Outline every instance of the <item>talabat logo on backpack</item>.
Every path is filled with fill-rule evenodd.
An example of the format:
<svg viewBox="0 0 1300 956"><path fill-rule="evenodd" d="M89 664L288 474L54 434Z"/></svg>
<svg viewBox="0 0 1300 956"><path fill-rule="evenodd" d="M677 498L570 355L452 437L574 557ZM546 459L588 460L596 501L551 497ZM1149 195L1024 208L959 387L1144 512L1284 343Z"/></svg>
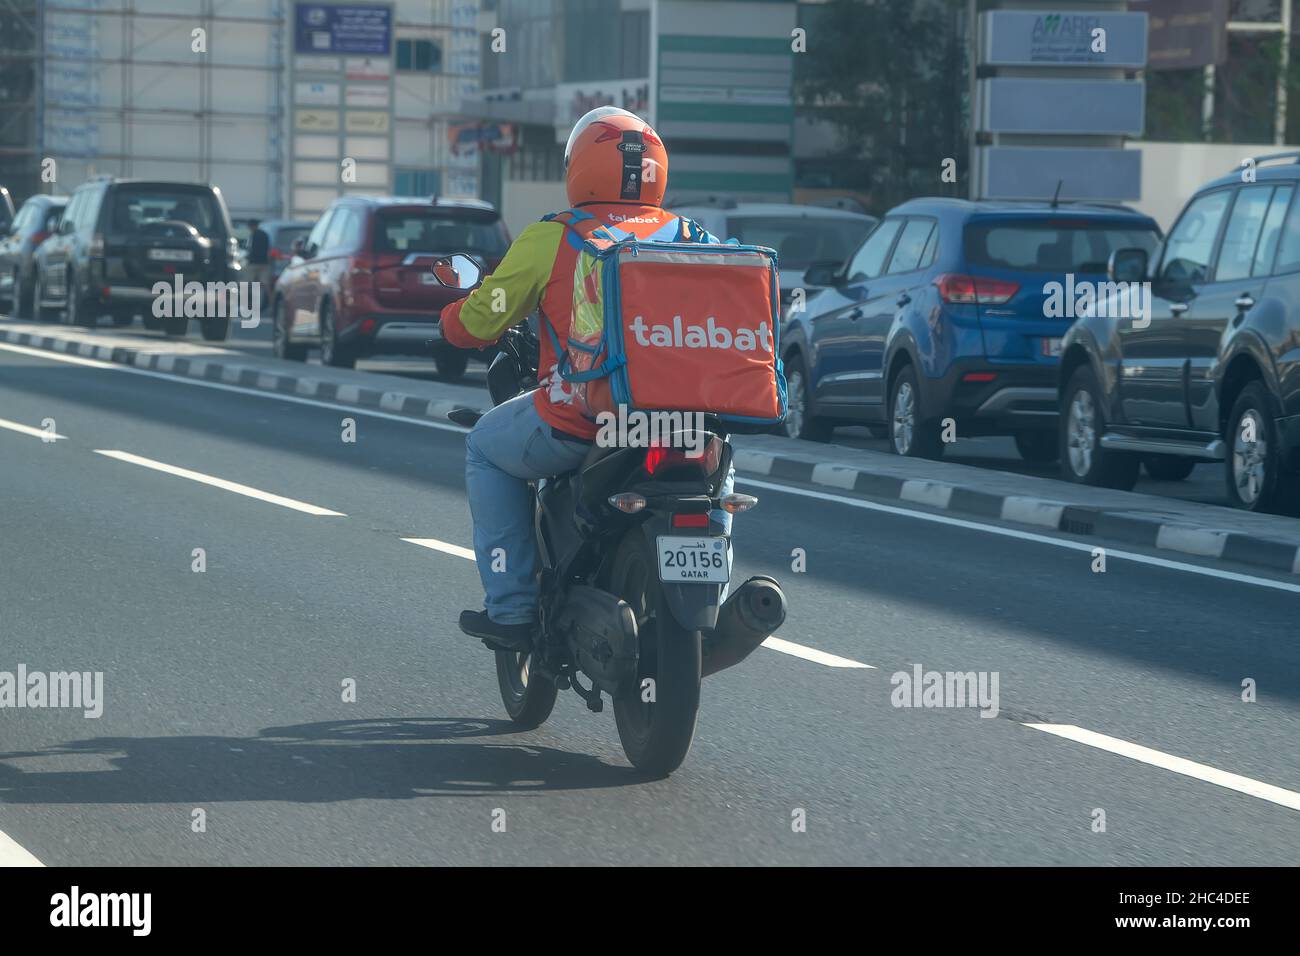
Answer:
<svg viewBox="0 0 1300 956"><path fill-rule="evenodd" d="M577 386L579 403L589 418L625 406L632 411L708 412L733 423L771 424L783 420L787 391L778 351L779 299L775 253L765 247L691 242L691 222L682 218L672 242L615 235L586 212L572 209L545 218L562 223L583 239L574 269L572 318L568 341L555 343L562 377Z"/></svg>

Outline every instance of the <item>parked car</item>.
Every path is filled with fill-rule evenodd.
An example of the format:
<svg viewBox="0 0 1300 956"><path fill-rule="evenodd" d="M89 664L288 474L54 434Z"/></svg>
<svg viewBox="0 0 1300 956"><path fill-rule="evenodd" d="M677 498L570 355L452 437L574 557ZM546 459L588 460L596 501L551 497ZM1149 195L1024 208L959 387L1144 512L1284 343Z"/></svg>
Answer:
<svg viewBox="0 0 1300 956"><path fill-rule="evenodd" d="M708 203L690 203L670 207L674 213L692 219L720 239L735 238L742 243L765 246L777 250L782 302L788 308L794 288L803 288L807 296L820 289L807 278L806 270L814 264L834 269L839 267L878 221L875 216L823 206L764 203L739 203L729 199L718 199Z"/></svg>
<svg viewBox="0 0 1300 956"><path fill-rule="evenodd" d="M1061 339L1073 319L1051 316L1049 284L1074 279L1104 279L1109 254L1122 247L1155 248L1161 234L1155 220L1124 207L1084 203L998 202L927 198L911 200L890 211L841 269L809 269L809 284L826 284L802 313L793 313L781 337L790 397L785 432L804 439L827 440L836 424L859 423L888 433L892 449L899 455L937 457L943 452L943 420L952 418L955 436L1012 435L1024 459L1049 462L1056 454L1056 381Z"/></svg>
<svg viewBox="0 0 1300 956"><path fill-rule="evenodd" d="M0 238L0 301L5 304L13 316L21 318L29 317L32 309L34 287L32 281L33 254L43 241L56 231L63 211L68 201L67 197L38 194L30 197L25 201L14 219L9 233Z"/></svg>
<svg viewBox="0 0 1300 956"><path fill-rule="evenodd" d="M59 231L39 246L34 263L35 310L38 318L48 310L57 312L65 323L93 327L101 314L109 313L115 325L128 325L140 313L147 329L161 329L173 337L186 334L189 318L155 318L153 285L158 282L235 283L242 277L228 212L220 190L216 186L176 182L161 182L103 177L86 182L74 191L61 219ZM217 315L209 306L199 320L203 337L214 342L226 339L231 317Z"/></svg>
<svg viewBox="0 0 1300 956"><path fill-rule="evenodd" d="M267 233L269 241L268 257L271 275L271 289L264 290L264 299L268 296L281 275L293 257L293 247L295 240L306 238L313 226L311 221L288 220L269 220L261 223L260 228Z"/></svg>
<svg viewBox="0 0 1300 956"><path fill-rule="evenodd" d="M470 252L494 269L504 255L510 240L500 216L491 204L475 200L356 197L338 198L295 248L295 254L279 278L272 300L274 354L285 359L302 360L311 346L319 344L323 364L351 368L358 358L379 354L432 355L440 377L453 380L463 376L471 353L443 341L438 317L443 306L467 293L438 284L429 267L437 258L457 252Z"/></svg>
<svg viewBox="0 0 1300 956"><path fill-rule="evenodd" d="M16 213L15 206L10 191L4 186L0 184L0 234L7 232L12 223Z"/></svg>
<svg viewBox="0 0 1300 956"><path fill-rule="evenodd" d="M1150 282L1150 320L1134 322L1112 306L1080 320L1066 335L1060 381L1062 471L1072 481L1118 488L1133 487L1141 460L1155 477L1184 478L1198 462L1222 462L1228 500L1239 509L1292 512L1300 503L1300 255L1300 151L1257 158L1253 182L1243 182L1240 168L1205 185L1190 198L1159 251L1123 249L1115 253L1110 270L1111 281Z"/></svg>

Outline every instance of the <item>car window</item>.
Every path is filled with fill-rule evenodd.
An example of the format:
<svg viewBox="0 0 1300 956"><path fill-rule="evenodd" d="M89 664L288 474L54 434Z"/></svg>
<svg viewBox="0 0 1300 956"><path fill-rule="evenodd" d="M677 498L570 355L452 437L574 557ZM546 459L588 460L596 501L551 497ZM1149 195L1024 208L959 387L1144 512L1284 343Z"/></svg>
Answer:
<svg viewBox="0 0 1300 956"><path fill-rule="evenodd" d="M776 250L780 266L789 269L805 269L814 262L831 261L842 264L868 233L874 223L870 218L798 215L774 216L730 216L723 239L735 238L742 244L765 246Z"/></svg>
<svg viewBox="0 0 1300 956"><path fill-rule="evenodd" d="M969 264L1018 271L1104 275L1112 251L1125 248L1141 248L1152 254L1158 244L1159 237L1154 224L1129 223L1097 218L1014 218L1001 217L994 219L976 219L967 224L963 234L964 255Z"/></svg>
<svg viewBox="0 0 1300 956"><path fill-rule="evenodd" d="M52 204L46 209L43 227L43 231L50 233L57 231L61 217L66 208L64 204Z"/></svg>
<svg viewBox="0 0 1300 956"><path fill-rule="evenodd" d="M900 219L886 219L873 231L849 263L845 272L848 282L858 282L877 277L882 273L886 257L902 224Z"/></svg>
<svg viewBox="0 0 1300 956"><path fill-rule="evenodd" d="M424 253L447 254L462 252L492 258L503 257L507 247L504 231L499 220L484 221L458 217L431 208L427 210L401 210L380 212L374 228L373 251L380 253Z"/></svg>
<svg viewBox="0 0 1300 956"><path fill-rule="evenodd" d="M1252 268L1251 275L1256 276L1268 275L1270 271L1281 234L1283 221L1294 191L1293 186L1278 186L1274 192L1263 225Z"/></svg>
<svg viewBox="0 0 1300 956"><path fill-rule="evenodd" d="M25 203L19 210L16 216L10 225L12 231L19 234L24 233L28 220L32 217L34 209L34 204L29 203Z"/></svg>
<svg viewBox="0 0 1300 956"><path fill-rule="evenodd" d="M1214 244L1231 195L1231 190L1217 190L1194 199L1176 224L1167 241L1160 272L1161 279L1178 282L1202 282L1207 276Z"/></svg>
<svg viewBox="0 0 1300 956"><path fill-rule="evenodd" d="M109 228L119 232L132 233L141 231L148 223L165 220L185 222L192 226L204 237L219 237L225 233L225 224L216 200L210 190L181 185L161 184L120 184L112 191Z"/></svg>
<svg viewBox="0 0 1300 956"><path fill-rule="evenodd" d="M77 217L84 202L85 190L77 190L71 199L63 217L63 221L69 224L70 228L75 231L77 224Z"/></svg>
<svg viewBox="0 0 1300 956"><path fill-rule="evenodd" d="M937 221L931 231L922 255L922 260L920 264L920 268L927 268L934 263L937 253L939 231Z"/></svg>
<svg viewBox="0 0 1300 956"><path fill-rule="evenodd" d="M307 235L310 231L308 227L286 227L276 230L273 240L274 247L283 252L289 252L292 248L294 240Z"/></svg>
<svg viewBox="0 0 1300 956"><path fill-rule="evenodd" d="M331 208L325 212L312 229L305 244L304 253L308 255L315 255L322 248L324 239L331 220L337 213L337 209Z"/></svg>
<svg viewBox="0 0 1300 956"><path fill-rule="evenodd" d="M336 211L326 233L322 246L323 250L335 250L343 247L345 237L349 230L349 225L358 215L356 210L348 207L342 207Z"/></svg>
<svg viewBox="0 0 1300 956"><path fill-rule="evenodd" d="M1279 244L1277 260L1273 272L1279 274L1300 271L1300 200L1292 205L1285 219Z"/></svg>
<svg viewBox="0 0 1300 956"><path fill-rule="evenodd" d="M919 267L928 244L929 237L934 225L931 219L911 219L903 229L888 266L888 275L912 271Z"/></svg>
<svg viewBox="0 0 1300 956"><path fill-rule="evenodd" d="M1214 274L1215 282L1242 278L1250 275L1263 225L1273 190L1272 185L1260 185L1245 186L1239 190L1225 229Z"/></svg>

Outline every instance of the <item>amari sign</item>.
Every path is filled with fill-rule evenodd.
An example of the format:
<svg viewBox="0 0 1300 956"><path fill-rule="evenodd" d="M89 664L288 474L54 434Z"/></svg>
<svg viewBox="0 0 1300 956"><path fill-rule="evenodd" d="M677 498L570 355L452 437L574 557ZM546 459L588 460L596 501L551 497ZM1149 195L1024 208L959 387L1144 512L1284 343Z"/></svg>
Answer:
<svg viewBox="0 0 1300 956"><path fill-rule="evenodd" d="M1091 66L1117 68L1140 68L1145 64L1147 49L1147 17L1140 13L1110 12L1086 13L995 10L981 14L982 63L996 66L1027 66L1034 65Z"/></svg>

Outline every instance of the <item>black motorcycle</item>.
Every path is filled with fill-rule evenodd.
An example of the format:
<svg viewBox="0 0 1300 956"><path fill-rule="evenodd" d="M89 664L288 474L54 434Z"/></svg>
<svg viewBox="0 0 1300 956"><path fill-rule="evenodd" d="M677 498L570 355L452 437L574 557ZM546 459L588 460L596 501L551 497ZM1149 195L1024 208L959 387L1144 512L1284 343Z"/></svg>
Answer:
<svg viewBox="0 0 1300 956"><path fill-rule="evenodd" d="M576 471L534 482L536 535L541 561L539 627L530 653L496 651L498 683L506 710L514 723L532 729L548 719L560 689L573 689L594 713L603 710L603 693L611 697L620 739L630 763L650 775L668 775L682 763L694 737L702 679L740 662L784 623L787 602L777 581L767 576L750 577L723 601L730 578L730 539L716 512L739 514L758 503L752 496L721 491L731 466L732 448L716 419L706 417L704 434L676 433L669 442L644 448L595 445ZM486 377L494 406L537 387L538 340L526 323L505 332ZM435 262L432 273L446 286L472 290L481 282L482 268L472 257L457 255ZM466 427L476 423L479 412L460 408L450 417Z"/></svg>

